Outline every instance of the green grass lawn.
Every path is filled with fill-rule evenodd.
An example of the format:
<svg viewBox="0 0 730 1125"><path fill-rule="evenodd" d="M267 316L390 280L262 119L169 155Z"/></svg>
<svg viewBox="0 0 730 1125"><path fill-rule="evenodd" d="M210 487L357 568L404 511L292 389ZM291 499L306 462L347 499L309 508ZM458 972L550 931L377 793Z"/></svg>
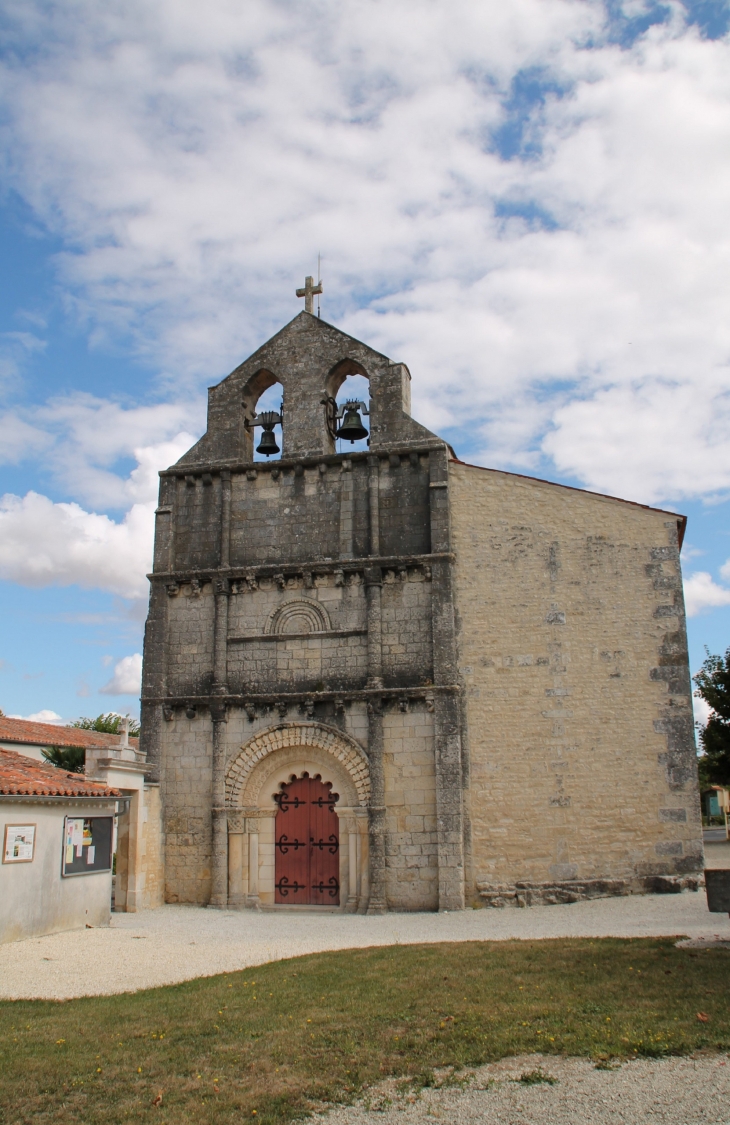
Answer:
<svg viewBox="0 0 730 1125"><path fill-rule="evenodd" d="M730 950L677 950L671 940L578 940L483 942L360 949L313 955L239 972L133 994L62 1002L28 1001L0 1002L0 1119L4 1124L78 1122L88 1125L136 1121L173 1125L239 1122L243 1117L261 1122L286 1122L322 1100L348 1100L360 1089L386 1076L410 1076L427 1085L438 1066L469 1067L525 1051L596 1057L678 1054L702 1049L730 1051Z"/></svg>

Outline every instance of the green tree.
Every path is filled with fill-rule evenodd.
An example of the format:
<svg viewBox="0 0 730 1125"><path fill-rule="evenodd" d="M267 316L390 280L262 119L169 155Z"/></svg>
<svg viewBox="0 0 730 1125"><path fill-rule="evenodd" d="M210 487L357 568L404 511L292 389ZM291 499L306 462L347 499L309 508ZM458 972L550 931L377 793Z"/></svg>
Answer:
<svg viewBox="0 0 730 1125"><path fill-rule="evenodd" d="M83 773L85 769L85 752L83 748L77 747L59 747L54 746L42 749L43 758L54 766L71 773Z"/></svg>
<svg viewBox="0 0 730 1125"><path fill-rule="evenodd" d="M113 734L121 734L122 715L110 712L101 714L95 718L81 717L67 725L74 728ZM140 723L130 718L129 733L130 737L138 737L140 732Z"/></svg>
<svg viewBox="0 0 730 1125"><path fill-rule="evenodd" d="M723 656L712 654L706 649L706 656L701 669L694 677L696 692L711 708L711 714L705 727L700 732L701 753L698 764L701 788L713 784L730 785L730 647Z"/></svg>

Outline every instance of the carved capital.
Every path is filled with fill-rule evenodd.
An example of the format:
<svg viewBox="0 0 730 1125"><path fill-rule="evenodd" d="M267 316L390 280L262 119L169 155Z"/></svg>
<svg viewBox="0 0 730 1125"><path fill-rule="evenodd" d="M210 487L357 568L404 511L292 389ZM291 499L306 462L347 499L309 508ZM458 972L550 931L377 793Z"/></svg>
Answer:
<svg viewBox="0 0 730 1125"><path fill-rule="evenodd" d="M221 722L227 722L227 706L225 700L213 698L210 703L210 710L211 718L214 723Z"/></svg>
<svg viewBox="0 0 730 1125"><path fill-rule="evenodd" d="M364 583L366 587L375 586L382 586L383 582L382 568L375 566L377 567L366 567L364 570Z"/></svg>
<svg viewBox="0 0 730 1125"><path fill-rule="evenodd" d="M229 834L243 834L246 829L246 818L242 809L229 809L227 817L228 827Z"/></svg>

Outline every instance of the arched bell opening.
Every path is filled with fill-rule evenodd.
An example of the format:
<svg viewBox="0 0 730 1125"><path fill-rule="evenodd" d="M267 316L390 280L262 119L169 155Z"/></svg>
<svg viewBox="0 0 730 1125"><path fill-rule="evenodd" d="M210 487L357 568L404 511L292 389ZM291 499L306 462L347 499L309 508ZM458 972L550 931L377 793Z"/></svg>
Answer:
<svg viewBox="0 0 730 1125"><path fill-rule="evenodd" d="M369 445L370 382L367 372L360 364L348 359L337 364L326 379L324 400L330 451L344 453L366 450Z"/></svg>
<svg viewBox="0 0 730 1125"><path fill-rule="evenodd" d="M272 372L262 368L251 377L244 388L242 395L243 419L243 460L266 461L280 459L283 446L284 388L282 384Z"/></svg>

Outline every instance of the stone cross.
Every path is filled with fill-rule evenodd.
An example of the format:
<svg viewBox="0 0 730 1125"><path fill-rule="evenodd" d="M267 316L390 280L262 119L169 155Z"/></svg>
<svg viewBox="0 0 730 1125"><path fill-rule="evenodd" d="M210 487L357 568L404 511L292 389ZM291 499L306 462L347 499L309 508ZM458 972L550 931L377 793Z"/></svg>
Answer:
<svg viewBox="0 0 730 1125"><path fill-rule="evenodd" d="M305 301L305 311L313 315L313 296L323 293L322 283L318 282L315 286L312 275L305 277L305 287L296 289L296 294L299 298L304 297Z"/></svg>

